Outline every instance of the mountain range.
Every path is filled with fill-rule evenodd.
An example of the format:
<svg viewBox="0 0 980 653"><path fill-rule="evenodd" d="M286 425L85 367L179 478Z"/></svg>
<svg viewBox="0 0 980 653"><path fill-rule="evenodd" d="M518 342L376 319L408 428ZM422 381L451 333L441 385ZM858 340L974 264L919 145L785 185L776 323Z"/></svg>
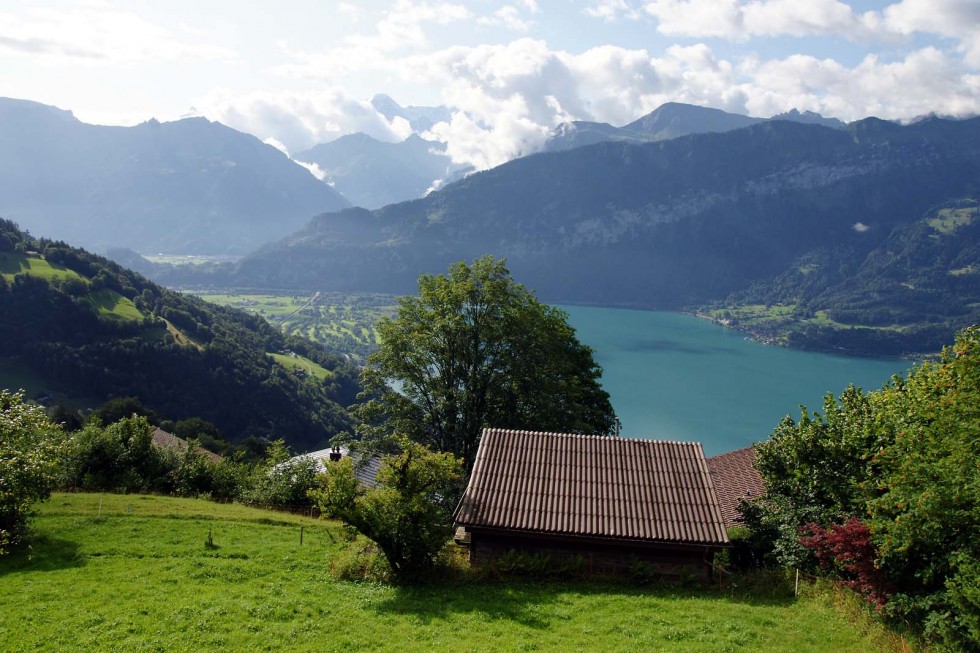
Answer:
<svg viewBox="0 0 980 653"><path fill-rule="evenodd" d="M462 178L473 171L472 166L454 163L446 153L446 144L428 139L426 133L436 122L451 120L450 110L445 107L402 107L390 97L380 94L371 102L387 119L402 118L411 124L414 133L402 142L384 142L363 133L354 133L294 154L293 159L304 164L316 164L325 182L339 192L355 206L370 209L419 198L432 191ZM639 143L664 140L690 134L723 132L759 123L766 120L709 108L679 103L668 103L622 128L599 122L577 121L560 124L543 146L543 151L560 151L607 141L618 141ZM812 113L793 110L770 118L842 128L844 123Z"/></svg>
<svg viewBox="0 0 980 653"><path fill-rule="evenodd" d="M100 251L113 247L124 247L145 253L216 254L243 254L268 241L286 236L317 214L350 206L348 201L275 148L251 136L200 117L162 123L152 120L133 127L113 127L84 124L67 111L29 101L0 98L0 216L12 220L37 235L69 241Z"/></svg>
<svg viewBox="0 0 980 653"><path fill-rule="evenodd" d="M472 171L472 167L455 164L445 152L446 144L427 140L414 133L401 142L389 143L375 139L363 133L354 133L294 154L292 158L297 161L315 164L324 175L323 180L356 206L371 209L421 197L431 190L462 177L467 172Z"/></svg>
<svg viewBox="0 0 980 653"><path fill-rule="evenodd" d="M372 211L353 209L319 216L295 234L246 257L227 273L226 282L245 286L412 292L418 274L443 272L451 262L490 253L507 258L513 274L547 301L673 309L703 306L773 281L793 269L827 266L842 256L856 265L888 243L903 228L929 217L948 203L977 197L980 174L980 119L953 121L933 118L905 126L875 119L859 120L843 129L781 120L767 121L723 133L696 134L652 143L604 142L567 151L532 155L471 176L425 198ZM947 273L974 285L980 263L960 259ZM898 324L893 326L896 349L914 349L922 345L914 332ZM952 328L952 319L940 322L942 329Z"/></svg>
<svg viewBox="0 0 980 653"><path fill-rule="evenodd" d="M843 122L814 113L795 110L764 119L726 112L718 109L673 102L667 103L650 113L622 127L616 127L602 122L573 121L559 125L543 147L544 151L562 151L606 141L617 141L639 143L666 140L692 134L727 132L770 120L782 120L810 124L818 124L834 128L844 128Z"/></svg>

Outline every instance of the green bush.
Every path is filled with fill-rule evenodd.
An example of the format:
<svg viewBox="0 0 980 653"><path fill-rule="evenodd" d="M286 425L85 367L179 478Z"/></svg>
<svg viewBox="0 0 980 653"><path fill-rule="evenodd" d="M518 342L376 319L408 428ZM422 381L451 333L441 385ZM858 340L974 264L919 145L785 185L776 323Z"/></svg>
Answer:
<svg viewBox="0 0 980 653"><path fill-rule="evenodd" d="M66 459L63 482L67 487L76 488L125 492L173 492L173 482L168 473L173 465L169 455L152 445L152 427L145 417L133 415L103 427L93 420L74 436Z"/></svg>
<svg viewBox="0 0 980 653"><path fill-rule="evenodd" d="M281 439L270 444L263 462L254 467L240 494L241 501L249 505L297 510L305 510L315 505L310 493L320 486L318 466L317 462L310 458L290 459L289 449Z"/></svg>
<svg viewBox="0 0 980 653"><path fill-rule="evenodd" d="M23 393L12 393L0 389L0 555L6 554L10 547L24 541L31 504L48 498L59 477L59 465L64 439L60 429L49 421L42 407L23 403Z"/></svg>
<svg viewBox="0 0 980 653"><path fill-rule="evenodd" d="M340 553L333 557L330 562L330 570L333 577L339 580L358 581L386 582L391 579L391 570L384 556L374 544L364 538L355 538L350 544L342 549Z"/></svg>
<svg viewBox="0 0 980 653"><path fill-rule="evenodd" d="M355 476L353 463L349 457L328 465L322 489L313 493L324 514L341 519L377 544L386 559L394 577L399 580L414 580L433 567L437 556L450 537L452 526L452 501L448 498L457 496L461 475L461 462L451 454L433 452L421 445L404 438L398 441L402 453L384 458L378 474L378 486L370 489L363 486Z"/></svg>

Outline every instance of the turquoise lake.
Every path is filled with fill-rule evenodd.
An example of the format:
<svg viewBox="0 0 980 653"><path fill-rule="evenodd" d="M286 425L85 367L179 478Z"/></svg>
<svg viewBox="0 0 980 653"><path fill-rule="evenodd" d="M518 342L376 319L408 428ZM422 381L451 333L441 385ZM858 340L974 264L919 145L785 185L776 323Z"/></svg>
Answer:
<svg viewBox="0 0 980 653"><path fill-rule="evenodd" d="M837 395L850 383L868 390L878 389L895 374L905 374L912 362L849 357L792 350L753 342L740 333L691 316L672 313L621 309L563 306L580 340L594 349L596 359L603 369L602 386L610 393L613 406L622 423L622 437L701 441L707 456L740 448L767 438L779 421L787 414L798 420L800 404L822 411L823 396L829 391Z"/></svg>

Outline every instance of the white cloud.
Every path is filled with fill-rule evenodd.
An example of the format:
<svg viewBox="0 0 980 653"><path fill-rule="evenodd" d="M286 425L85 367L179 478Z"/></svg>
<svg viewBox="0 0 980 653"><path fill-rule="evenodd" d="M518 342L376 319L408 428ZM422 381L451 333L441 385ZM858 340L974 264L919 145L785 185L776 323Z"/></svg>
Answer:
<svg viewBox="0 0 980 653"><path fill-rule="evenodd" d="M888 7L883 12L883 24L888 29L901 34L909 35L919 32L931 33L960 40L958 50L963 56L966 63L975 68L980 68L980 3L973 0L904 0Z"/></svg>
<svg viewBox="0 0 980 653"><path fill-rule="evenodd" d="M743 34L740 8L737 0L654 0L644 6L645 11L658 20L658 29L662 34L701 37L713 37L734 38Z"/></svg>
<svg viewBox="0 0 980 653"><path fill-rule="evenodd" d="M748 98L746 107L755 115L770 115L794 108L807 109L849 121L869 116L891 119L901 119L932 112L955 115L980 114L980 78L965 71L962 65L935 48L929 47L912 52L901 61L885 62L871 54L851 69L833 60L796 55L784 59L767 62L748 72L748 78L742 85Z"/></svg>
<svg viewBox="0 0 980 653"><path fill-rule="evenodd" d="M742 41L755 36L787 36L838 35L853 39L868 38L877 19L871 11L859 16L848 4L836 0L751 0L747 2L743 0L653 0L644 4L644 10L658 20L658 31L666 35L702 38L711 37Z"/></svg>
<svg viewBox="0 0 980 653"><path fill-rule="evenodd" d="M871 228L870 226L865 224L861 222L857 222L852 225L852 230L858 233L864 233L870 230Z"/></svg>
<svg viewBox="0 0 980 653"><path fill-rule="evenodd" d="M491 26L502 26L512 31L519 32L528 32L533 24L533 21L526 20L523 16L520 9L513 5L505 5L496 11L490 16L481 17L478 21L481 24Z"/></svg>
<svg viewBox="0 0 980 653"><path fill-rule="evenodd" d="M246 95L234 94L228 91L216 91L196 103L198 113L236 129L250 133L290 153L299 152L320 143L328 142L348 133L362 132L383 141L401 141L410 134L410 129L404 120L389 121L379 114L369 102L354 98L338 87L318 91L298 92L257 92Z"/></svg>
<svg viewBox="0 0 980 653"><path fill-rule="evenodd" d="M274 137L270 137L263 138L263 143L271 145L285 154L289 157L289 152L286 146L280 141Z"/></svg>
<svg viewBox="0 0 980 653"><path fill-rule="evenodd" d="M885 26L889 29L902 34L912 34L916 32L929 32L947 36L962 36L977 33L980 28L980 4L973 0L903 0L885 8L883 12Z"/></svg>
<svg viewBox="0 0 980 653"><path fill-rule="evenodd" d="M974 42L980 32L980 4L974 0L901 0L878 11L856 12L848 2L834 0L650 0L642 6L645 12L657 20L657 30L664 35L698 38L719 38L742 42L760 36L820 36L841 37L862 42L873 40L889 42L917 33L930 34L962 40L961 50L973 56ZM607 19L629 10L625 0L601 0L587 13Z"/></svg>
<svg viewBox="0 0 980 653"><path fill-rule="evenodd" d="M902 0L881 11L858 13L841 0L647 0L642 4L625 0L592 0L584 11L602 19L634 18L655 22L661 33L737 39L750 37L844 35L857 40L888 38L896 45L884 57L869 55L854 65L801 53L765 59L745 52L721 55L706 42L669 45L657 53L605 44L575 53L550 48L544 40L524 37L507 43L430 49L425 27L472 19L464 5L445 2L402 2L380 17L373 32L347 37L339 46L324 52L287 52L293 61L278 71L328 81L327 89L314 92L257 93L244 97L212 96L205 114L264 137L273 136L294 152L357 130L388 141L405 137L410 129L403 121L387 122L370 105L334 87L343 75L382 73L400 83L440 87L442 102L452 109L452 118L433 127L428 136L444 141L453 160L483 169L539 149L557 124L571 120L596 120L622 126L668 102L683 102L765 117L793 109L808 110L849 121L869 116L900 119L930 112L963 115L980 112L980 77L972 67L980 63L980 38L976 32L977 3L954 0ZM499 13L491 20L524 20L540 10L534 0L514 0L493 5ZM908 36L918 30L928 30L958 41L910 48L915 41ZM925 17L932 2L941 9L942 16Z"/></svg>
<svg viewBox="0 0 980 653"><path fill-rule="evenodd" d="M204 60L234 61L237 57L233 51L203 41L200 36L185 28L183 32L176 32L152 23L132 12L117 10L98 4L88 4L66 10L58 10L34 7L18 14L0 13L0 50L52 64L68 63L74 65L131 67L152 63Z"/></svg>
<svg viewBox="0 0 980 653"><path fill-rule="evenodd" d="M369 34L356 33L346 37L340 45L322 52L286 51L293 61L273 68L276 73L286 76L322 80L333 82L339 77L372 71L388 71L400 55L423 49L429 44L424 28L426 24L446 25L469 19L472 15L465 5L447 2L413 2L409 0L398 0L392 9L385 12L375 26L374 32Z"/></svg>
<svg viewBox="0 0 980 653"><path fill-rule="evenodd" d="M307 162L295 159L294 162L310 171L310 173L320 181L326 181L327 174L316 162Z"/></svg>
<svg viewBox="0 0 980 653"><path fill-rule="evenodd" d="M587 7L583 10L586 15L598 18L608 22L612 22L616 20L621 16L631 20L637 20L641 15L641 10L637 9L632 3L625 0L593 0L592 4Z"/></svg>
<svg viewBox="0 0 980 653"><path fill-rule="evenodd" d="M588 115L581 103L576 80L564 60L565 54L550 51L544 42L528 39L520 39L506 45L450 48L427 59L424 66L425 74L437 79L443 86L443 102L455 110L452 120L435 125L431 134L448 143L447 151L456 163L470 163L480 170L539 149L557 123L564 119Z"/></svg>

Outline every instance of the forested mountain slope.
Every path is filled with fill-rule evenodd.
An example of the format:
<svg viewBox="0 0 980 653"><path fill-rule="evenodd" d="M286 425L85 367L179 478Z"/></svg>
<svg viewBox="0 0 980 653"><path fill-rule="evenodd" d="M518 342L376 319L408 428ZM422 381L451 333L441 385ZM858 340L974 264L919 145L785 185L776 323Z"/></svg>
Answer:
<svg viewBox="0 0 980 653"><path fill-rule="evenodd" d="M889 241L896 229L915 223L949 202L976 196L980 179L980 119L957 121L930 119L906 127L870 118L841 129L783 121L767 122L720 134L699 134L651 144L602 143L565 152L534 155L471 176L425 198L372 211L352 210L319 216L299 232L242 260L225 281L250 286L410 292L419 273L443 271L450 262L489 253L507 258L513 274L547 301L676 309L712 303L780 276L806 256L824 251L856 263ZM948 341L954 331L949 324L940 341Z"/></svg>
<svg viewBox="0 0 980 653"><path fill-rule="evenodd" d="M268 241L285 236L319 213L348 207L350 203L280 151L254 137L199 117L163 123L152 120L133 127L96 126L80 122L70 112L29 101L0 98L0 217L13 220L37 236L60 239L98 250L124 246L142 253L219 254L242 254Z"/></svg>
<svg viewBox="0 0 980 653"><path fill-rule="evenodd" d="M262 319L237 310L219 307L163 288L107 260L59 242L31 239L9 222L0 220L0 366L8 378L22 375L73 404L94 407L112 397L134 396L169 420L200 417L214 423L231 441L251 436L281 437L300 449L322 446L336 433L349 427L349 417L337 402L351 403L356 393L356 371L338 357L324 353L310 341L286 337ZM327 370L325 381L287 369L272 356L301 355L306 364L315 364Z"/></svg>

